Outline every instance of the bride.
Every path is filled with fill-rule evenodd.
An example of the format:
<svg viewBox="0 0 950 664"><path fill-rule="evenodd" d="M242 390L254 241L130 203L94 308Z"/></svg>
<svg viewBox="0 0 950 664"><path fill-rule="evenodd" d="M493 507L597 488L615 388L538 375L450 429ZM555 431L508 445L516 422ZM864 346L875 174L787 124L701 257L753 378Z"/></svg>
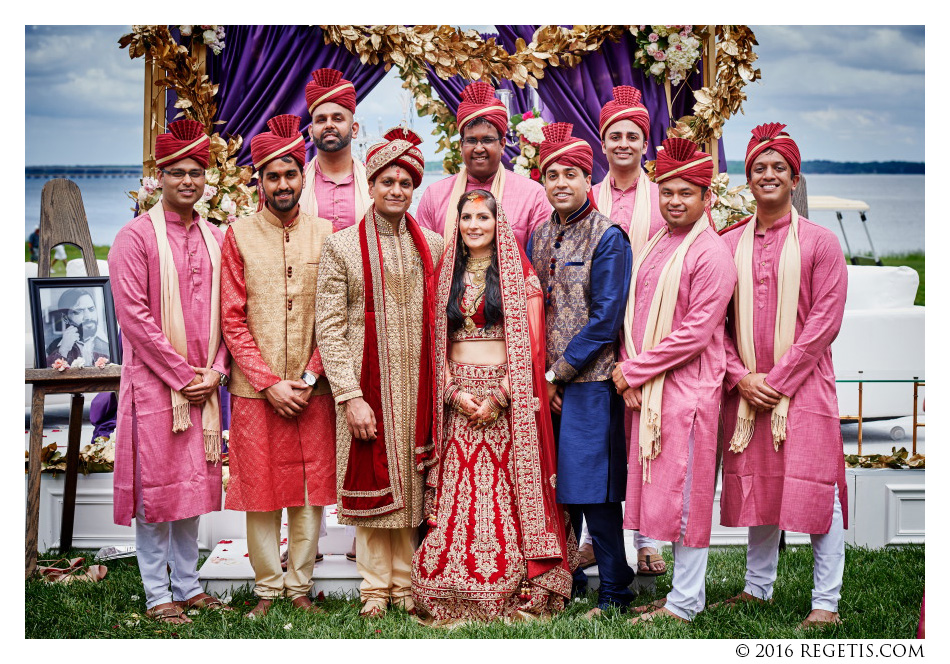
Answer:
<svg viewBox="0 0 950 664"><path fill-rule="evenodd" d="M548 616L562 609L572 590L567 539L571 540L573 560L575 547L561 507L555 503L555 472L554 443L543 375L545 352L543 300L538 279L516 240L500 206L487 190L474 190L460 199L458 228L437 269L435 352L436 397L434 435L437 461L428 474L426 503L430 530L412 560L412 589L415 605L427 625L448 626L471 620L526 619Z"/></svg>

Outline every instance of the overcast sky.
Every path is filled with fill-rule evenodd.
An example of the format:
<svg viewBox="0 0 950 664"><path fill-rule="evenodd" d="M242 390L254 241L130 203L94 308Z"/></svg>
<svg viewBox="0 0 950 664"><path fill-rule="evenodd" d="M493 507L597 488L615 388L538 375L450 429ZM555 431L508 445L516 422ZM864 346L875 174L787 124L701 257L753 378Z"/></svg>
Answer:
<svg viewBox="0 0 950 664"><path fill-rule="evenodd" d="M745 112L727 122L725 136L727 158L742 159L751 128L763 122L783 121L800 145L804 159L829 159L843 161L924 160L924 28L920 26L843 27L805 26L752 26L757 36L762 81L748 85ZM130 26L26 26L25 43L26 164L135 164L141 162L144 60L131 60L116 42ZM371 134L399 123L402 118L400 82L392 72L360 105L357 115ZM427 159L436 159L428 119L414 117L415 127L423 137Z"/></svg>

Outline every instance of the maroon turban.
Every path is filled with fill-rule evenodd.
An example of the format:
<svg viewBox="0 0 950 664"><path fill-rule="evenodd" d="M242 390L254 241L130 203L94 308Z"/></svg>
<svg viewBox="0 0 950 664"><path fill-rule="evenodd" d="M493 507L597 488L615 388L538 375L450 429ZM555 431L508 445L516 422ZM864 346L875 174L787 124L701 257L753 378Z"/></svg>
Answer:
<svg viewBox="0 0 950 664"><path fill-rule="evenodd" d="M367 180L373 180L378 172L391 165L400 165L408 170L412 179L414 187L419 187L422 181L425 165L424 157L417 146L422 143L422 139L409 129L400 127L389 130L384 136L385 142L373 146L368 153L366 162Z"/></svg>
<svg viewBox="0 0 950 664"><path fill-rule="evenodd" d="M156 167L160 168L186 158L192 158L206 169L210 159L210 138L205 131L204 125L196 120L184 119L172 122L168 126L168 133L161 134L156 137L155 150Z"/></svg>
<svg viewBox="0 0 950 664"><path fill-rule="evenodd" d="M776 123L767 123L755 127L752 131L752 137L748 145L745 160L745 172L748 181L750 177L752 164L757 156L767 149L772 149L779 153L788 163L794 175L800 174L801 164L801 158L798 146L788 133L783 131L787 125Z"/></svg>
<svg viewBox="0 0 950 664"><path fill-rule="evenodd" d="M610 125L621 120L630 119L641 129L644 139L648 139L650 134L650 119L648 110L641 102L641 94L639 90L631 86L621 85L613 88L613 99L604 105L600 114L599 127L600 136L603 140Z"/></svg>
<svg viewBox="0 0 950 664"><path fill-rule="evenodd" d="M564 122L556 122L541 127L545 138L541 143L539 148L540 158L540 169L542 173L554 162L564 165L575 166L581 169L587 174L592 173L593 161L593 151L589 144L581 138L571 136L573 124Z"/></svg>
<svg viewBox="0 0 950 664"><path fill-rule="evenodd" d="M355 88L351 82L342 78L343 73L335 69L323 68L312 72L312 81L308 82L305 88L305 95L309 113L312 115L316 107L326 102L334 102L355 113L356 107L356 93Z"/></svg>
<svg viewBox="0 0 950 664"><path fill-rule="evenodd" d="M250 146L254 168L258 170L268 163L280 157L289 156L293 157L303 169L306 159L306 151L305 140L299 129L301 118L295 115L287 115L275 116L266 122L271 131L263 132L252 138Z"/></svg>
<svg viewBox="0 0 950 664"><path fill-rule="evenodd" d="M679 178L701 187L710 187L713 175L713 165L711 156L701 151L696 143L682 138L668 138L663 141L662 145L657 151L654 179L658 184L666 180Z"/></svg>
<svg viewBox="0 0 950 664"><path fill-rule="evenodd" d="M475 81L465 87L461 93L461 98L456 115L458 129L460 133L467 124L478 117L483 117L498 129L499 135L503 140L508 130L508 117L507 110L503 102L495 97L495 88L489 84L482 81Z"/></svg>

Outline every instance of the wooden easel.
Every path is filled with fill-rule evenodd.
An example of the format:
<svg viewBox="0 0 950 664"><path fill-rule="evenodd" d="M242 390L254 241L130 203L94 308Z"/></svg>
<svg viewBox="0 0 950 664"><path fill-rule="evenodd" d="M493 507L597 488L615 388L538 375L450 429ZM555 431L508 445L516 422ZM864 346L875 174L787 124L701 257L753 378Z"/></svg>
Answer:
<svg viewBox="0 0 950 664"><path fill-rule="evenodd" d="M69 423L63 510L60 538L60 550L65 552L72 547L78 466L84 399L84 392L118 391L121 366L112 366L101 369L60 372L50 368L26 369L25 382L33 386L31 410L26 523L26 577L35 571L37 559L42 435L46 394L72 394ZM50 277L50 250L58 244L67 243L77 246L82 252L87 276L99 276L98 267L79 188L74 182L64 179L52 179L42 189L41 205L38 277Z"/></svg>

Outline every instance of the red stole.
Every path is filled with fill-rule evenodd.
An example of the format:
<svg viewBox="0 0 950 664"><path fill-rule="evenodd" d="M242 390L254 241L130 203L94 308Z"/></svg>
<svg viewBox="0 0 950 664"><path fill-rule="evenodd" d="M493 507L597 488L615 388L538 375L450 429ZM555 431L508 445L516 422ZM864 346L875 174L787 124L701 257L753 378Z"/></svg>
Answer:
<svg viewBox="0 0 950 664"><path fill-rule="evenodd" d="M394 482L400 482L399 477L391 478L389 472L390 463L387 457L386 441L388 420L383 413L381 389L381 369L379 361L379 332L374 290L374 284L381 283L380 293L384 293L385 286L383 274L373 275L369 256L369 245L367 237L367 218L373 218L379 266L383 264L378 229L375 223L374 208L370 208L359 224L359 236L364 282L365 337L360 382L363 398L372 409L377 423L377 438L371 442L351 438L348 461L339 502L341 513L345 516L363 516L370 510L375 517L404 507L402 501L396 502L392 488ZM423 319L414 443L415 461L418 469L433 462L433 448L431 440L431 400L432 380L431 353L433 324L433 309L432 284L434 271L431 252L420 227L414 218L406 214L407 229L423 263L424 277ZM385 316L384 301L379 308L380 315Z"/></svg>

